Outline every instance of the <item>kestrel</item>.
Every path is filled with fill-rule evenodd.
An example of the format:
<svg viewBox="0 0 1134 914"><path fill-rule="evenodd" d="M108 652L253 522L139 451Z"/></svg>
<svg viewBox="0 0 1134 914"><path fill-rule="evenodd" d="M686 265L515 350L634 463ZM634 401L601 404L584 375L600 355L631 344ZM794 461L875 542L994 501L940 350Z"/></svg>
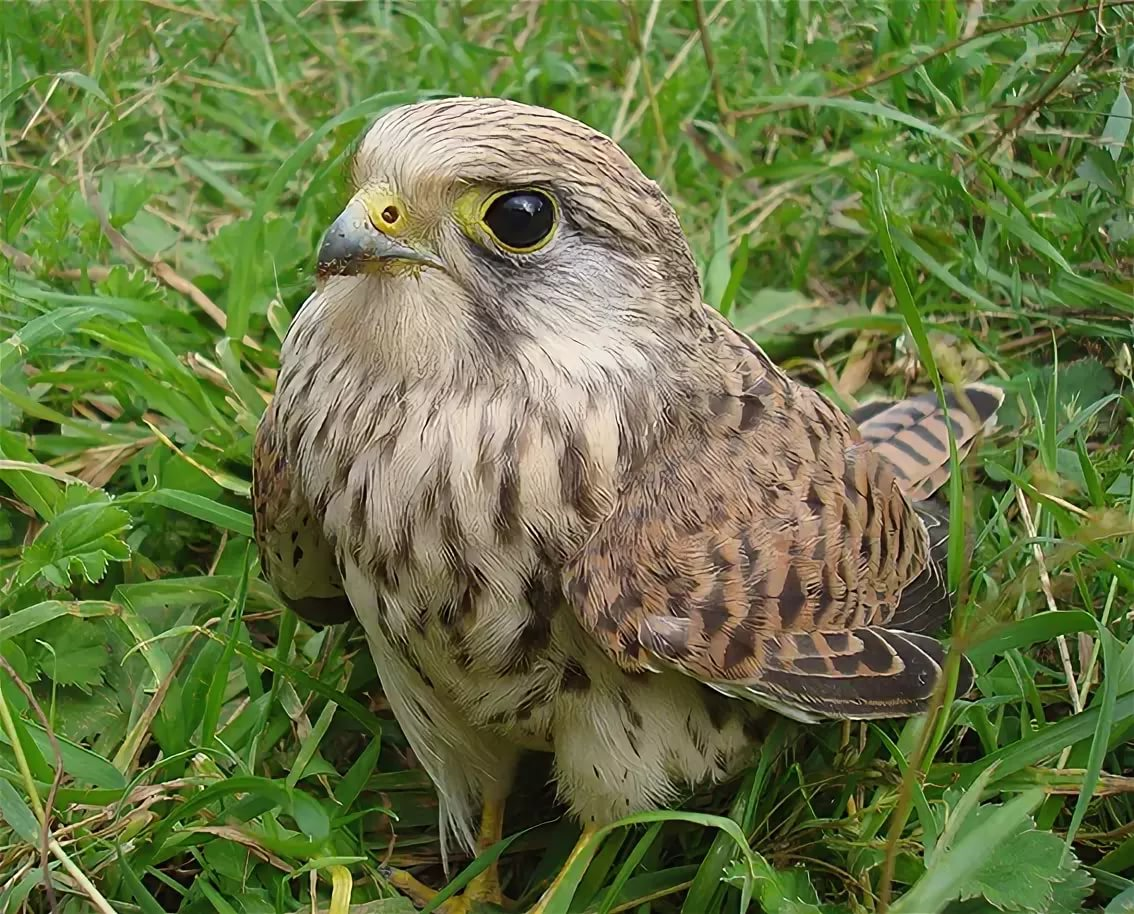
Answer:
<svg viewBox="0 0 1134 914"><path fill-rule="evenodd" d="M979 383L949 393L947 417L935 394L866 407L855 419L781 371L758 346L702 301L698 272L674 210L661 191L606 135L552 111L497 99L456 98L404 106L382 116L367 132L353 162L355 193L319 248L317 289L296 316L283 347L277 390L256 437L253 491L257 541L265 574L299 615L325 624L355 615L365 631L390 707L439 794L443 832L473 851L495 843L519 752L551 751L558 792L588 835L625 814L665 806L693 786L724 778L745 764L757 747L758 721L770 709L801 721L900 717L924 711L942 676L944 646L933 636L952 610L944 573L946 522L930 496L949 473L949 426L961 455L994 418L1002 393ZM474 900L500 901L495 869L488 869L448 910L463 913ZM427 891L404 873L396 883L421 900Z"/></svg>

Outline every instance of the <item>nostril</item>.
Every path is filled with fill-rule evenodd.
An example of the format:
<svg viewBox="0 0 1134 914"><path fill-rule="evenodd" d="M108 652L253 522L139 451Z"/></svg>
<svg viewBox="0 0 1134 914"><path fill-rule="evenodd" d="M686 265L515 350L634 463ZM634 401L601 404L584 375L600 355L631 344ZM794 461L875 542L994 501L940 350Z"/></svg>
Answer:
<svg viewBox="0 0 1134 914"><path fill-rule="evenodd" d="M393 225L396 224L400 217L400 212L396 206L392 205L387 205L381 212L381 217L384 222L389 225Z"/></svg>

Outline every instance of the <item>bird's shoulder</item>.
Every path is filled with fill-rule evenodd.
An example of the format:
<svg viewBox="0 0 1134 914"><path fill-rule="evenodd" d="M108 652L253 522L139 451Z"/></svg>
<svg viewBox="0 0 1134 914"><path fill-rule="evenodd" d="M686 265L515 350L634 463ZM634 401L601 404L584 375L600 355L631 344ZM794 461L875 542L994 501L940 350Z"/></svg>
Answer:
<svg viewBox="0 0 1134 914"><path fill-rule="evenodd" d="M648 665L658 639L648 629L647 619L677 620L664 631L705 675L722 676L745 667L755 652L754 639L737 639L736 632L770 633L842 628L885 621L893 613L904 587L924 569L927 559L926 530L897 483L892 469L859 434L854 423L818 392L789 379L756 344L715 313L707 318L696 385L682 406L684 414L621 489L616 507L566 569L564 589L585 624L625 663Z"/></svg>
<svg viewBox="0 0 1134 914"><path fill-rule="evenodd" d="M707 437L739 440L748 459L757 461L764 454L784 455L784 450L795 451L822 436L844 450L862 441L853 421L820 392L796 381L779 368L757 343L714 310L705 306L706 320L699 348L702 355L693 380L702 396L702 422L691 426L694 437L701 434Z"/></svg>

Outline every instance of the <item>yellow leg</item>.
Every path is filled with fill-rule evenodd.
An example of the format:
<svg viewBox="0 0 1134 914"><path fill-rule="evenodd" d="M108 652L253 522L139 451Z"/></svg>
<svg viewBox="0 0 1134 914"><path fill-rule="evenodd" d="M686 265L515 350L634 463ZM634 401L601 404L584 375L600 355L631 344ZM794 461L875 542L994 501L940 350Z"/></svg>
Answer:
<svg viewBox="0 0 1134 914"><path fill-rule="evenodd" d="M439 914L476 914L476 905L483 904L501 906L504 901L500 885L497 861L493 861L489 866L470 881L463 894L454 897L440 905ZM503 797L485 798L478 841L478 852L482 852L497 843L502 836L505 801ZM430 902L438 893L407 872L390 869L386 875L386 880L420 907Z"/></svg>
<svg viewBox="0 0 1134 914"><path fill-rule="evenodd" d="M601 842L594 840L599 828L592 825L586 825L563 867L548 888L528 914L545 914L547 905L562 883L567 871L580 859L593 857Z"/></svg>
<svg viewBox="0 0 1134 914"><path fill-rule="evenodd" d="M408 872L391 868L384 871L383 875L387 882L405 895L416 905L423 906L430 902L437 893L437 891L425 885Z"/></svg>
<svg viewBox="0 0 1134 914"><path fill-rule="evenodd" d="M505 802L504 797L486 797L483 807L480 831L478 838L478 854L482 853L501 840L503 833ZM471 902L487 902L498 906L502 905L504 900L499 878L498 861L494 860L487 868L472 879L463 896Z"/></svg>

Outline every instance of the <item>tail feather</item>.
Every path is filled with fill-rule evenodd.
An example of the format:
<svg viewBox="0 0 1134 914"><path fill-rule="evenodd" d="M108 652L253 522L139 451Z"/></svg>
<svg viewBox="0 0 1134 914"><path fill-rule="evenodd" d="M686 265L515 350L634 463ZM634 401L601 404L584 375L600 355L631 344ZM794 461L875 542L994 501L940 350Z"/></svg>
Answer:
<svg viewBox="0 0 1134 914"><path fill-rule="evenodd" d="M795 719L810 722L825 718L861 720L910 716L925 711L940 680L945 656L945 647L936 639L919 634L876 627L866 627L845 631L805 633L784 633L768 639L767 655L757 674L746 680L716 684L723 692L750 696ZM972 666L962 658L957 695L964 695L972 685Z"/></svg>
<svg viewBox="0 0 1134 914"><path fill-rule="evenodd" d="M949 430L951 426L960 459L966 455L979 435L992 427L1004 395L1001 390L982 383L964 385L960 398L951 389L945 392L948 420L935 392L896 402L868 403L852 414L864 439L873 443L876 450L892 464L903 488L914 502L928 499L948 478L950 469Z"/></svg>

